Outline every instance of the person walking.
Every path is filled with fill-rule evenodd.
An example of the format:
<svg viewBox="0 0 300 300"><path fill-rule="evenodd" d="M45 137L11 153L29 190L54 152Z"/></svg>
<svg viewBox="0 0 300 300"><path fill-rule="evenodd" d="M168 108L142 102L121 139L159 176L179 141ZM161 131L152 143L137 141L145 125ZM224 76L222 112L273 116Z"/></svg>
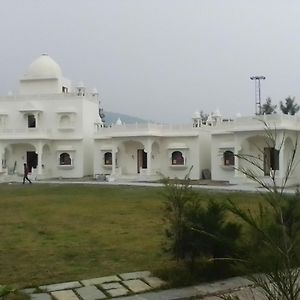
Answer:
<svg viewBox="0 0 300 300"><path fill-rule="evenodd" d="M29 174L28 168L26 163L24 163L24 171L23 180L23 184L25 184L25 179L31 184L32 183L30 179L28 177L28 172Z"/></svg>

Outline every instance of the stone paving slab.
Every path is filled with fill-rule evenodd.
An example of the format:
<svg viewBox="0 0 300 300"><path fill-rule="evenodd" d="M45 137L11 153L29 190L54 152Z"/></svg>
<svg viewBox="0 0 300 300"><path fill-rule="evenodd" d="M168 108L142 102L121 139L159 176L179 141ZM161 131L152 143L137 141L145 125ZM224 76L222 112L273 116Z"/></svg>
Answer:
<svg viewBox="0 0 300 300"><path fill-rule="evenodd" d="M126 280L122 282L122 283L134 293L138 293L147 291L151 289L151 287L147 284L139 279L134 279L132 280Z"/></svg>
<svg viewBox="0 0 300 300"><path fill-rule="evenodd" d="M67 290L82 287L82 285L77 281L73 281L75 282L70 282L55 284L39 286L40 289L45 291L50 292L62 290Z"/></svg>
<svg viewBox="0 0 300 300"><path fill-rule="evenodd" d="M192 287L186 287L188 288L172 289L163 291L151 292L146 293L132 296L118 298L118 300L181 300L190 299L191 297L195 297L197 294L197 290Z"/></svg>
<svg viewBox="0 0 300 300"><path fill-rule="evenodd" d="M248 279L241 277L234 277L226 280L218 281L211 283L205 283L195 286L195 289L199 291L202 295L211 294L217 293L221 291L227 292L225 291L227 291L236 289L242 286L247 286L251 284L251 283Z"/></svg>
<svg viewBox="0 0 300 300"><path fill-rule="evenodd" d="M142 279L153 288L159 288L167 284L168 283L164 281L157 277L146 277Z"/></svg>
<svg viewBox="0 0 300 300"><path fill-rule="evenodd" d="M196 299L204 298L206 300L218 300L217 295L237 294L241 300L247 300L255 298L259 300L263 299L262 294L256 289L251 289L251 282L245 278L241 277L235 277L210 283L204 283L190 287L156 291L148 291L152 289L160 287L167 282L155 277L148 271L125 273L118 275L95 278L80 281L69 282L40 286L39 288L45 290L45 293L38 292L36 288L30 288L21 290L31 296L31 300L51 300L51 296L57 300L98 300L107 299L111 297L119 297L118 300L186 300L191 298ZM137 295L133 295L133 293L141 293Z"/></svg>
<svg viewBox="0 0 300 300"><path fill-rule="evenodd" d="M81 280L81 283L86 286L93 285L98 285L104 283L112 282L116 282L121 281L121 278L115 275L114 276L110 276L95 278L85 280Z"/></svg>
<svg viewBox="0 0 300 300"><path fill-rule="evenodd" d="M188 299L197 295L197 291L193 288L195 287L185 287L187 288L177 289L172 289L163 291L159 291L158 293L153 292L147 294L145 298L147 300L179 300Z"/></svg>
<svg viewBox="0 0 300 300"><path fill-rule="evenodd" d="M97 288L94 286L84 286L86 287L82 287L75 290L83 300L98 300L107 298L105 294Z"/></svg>
<svg viewBox="0 0 300 300"><path fill-rule="evenodd" d="M60 300L79 300L78 296L71 290L64 290L62 291L57 291L51 292L51 294L55 299Z"/></svg>
<svg viewBox="0 0 300 300"><path fill-rule="evenodd" d="M139 294L141 295L135 295L122 297L118 297L117 300L145 300L147 299L143 297L143 294Z"/></svg>
<svg viewBox="0 0 300 300"><path fill-rule="evenodd" d="M253 299L258 300L263 300L267 298L257 289L253 288L242 288L241 290L226 294L223 295L225 295L238 296L240 300L249 300ZM208 300L220 300L220 297L216 296L209 296L211 297L206 297L203 299Z"/></svg>
<svg viewBox="0 0 300 300"><path fill-rule="evenodd" d="M52 299L50 295L47 293L37 293L35 294L31 294L31 300L50 300Z"/></svg>
<svg viewBox="0 0 300 300"><path fill-rule="evenodd" d="M118 282L114 282L112 283L105 283L100 285L103 289L107 290L120 288L124 287L123 285Z"/></svg>
<svg viewBox="0 0 300 300"><path fill-rule="evenodd" d="M151 276L151 272L149 271L142 271L138 272L124 273L119 275L123 280L138 279L142 278L149 277Z"/></svg>
<svg viewBox="0 0 300 300"><path fill-rule="evenodd" d="M108 290L107 289L107 293L112 297L117 297L126 295L130 293L129 290L128 291L125 287L121 287L119 288Z"/></svg>

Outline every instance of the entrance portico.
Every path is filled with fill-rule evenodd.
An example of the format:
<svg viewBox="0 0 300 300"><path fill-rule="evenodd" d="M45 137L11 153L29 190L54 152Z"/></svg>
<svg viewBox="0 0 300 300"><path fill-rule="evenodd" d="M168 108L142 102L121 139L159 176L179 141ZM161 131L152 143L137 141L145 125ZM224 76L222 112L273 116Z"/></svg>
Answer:
<svg viewBox="0 0 300 300"><path fill-rule="evenodd" d="M43 169L46 160L49 161L48 153L43 153L43 149L47 149L48 145L43 142L34 142L36 141L28 142L24 141L16 142L12 142L8 141L5 143L0 143L0 157L1 161L0 166L0 172L9 175L15 175L22 176L23 172L23 164L26 163L28 167L29 171L33 176L41 178L43 175Z"/></svg>

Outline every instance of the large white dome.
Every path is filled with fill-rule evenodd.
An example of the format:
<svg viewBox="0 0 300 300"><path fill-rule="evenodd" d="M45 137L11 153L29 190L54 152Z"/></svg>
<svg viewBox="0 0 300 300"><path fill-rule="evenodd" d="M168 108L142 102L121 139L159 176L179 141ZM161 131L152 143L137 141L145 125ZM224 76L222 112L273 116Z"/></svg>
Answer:
<svg viewBox="0 0 300 300"><path fill-rule="evenodd" d="M32 63L29 67L28 71L25 75L25 78L38 78L36 79L43 78L61 78L62 76L62 71L60 67L51 57L46 54L43 54L34 61Z"/></svg>

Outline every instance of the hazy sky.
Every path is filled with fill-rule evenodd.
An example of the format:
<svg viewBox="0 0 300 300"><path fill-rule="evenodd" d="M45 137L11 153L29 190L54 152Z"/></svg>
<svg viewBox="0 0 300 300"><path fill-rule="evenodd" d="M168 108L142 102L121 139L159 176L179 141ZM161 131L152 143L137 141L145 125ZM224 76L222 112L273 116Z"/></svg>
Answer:
<svg viewBox="0 0 300 300"><path fill-rule="evenodd" d="M65 77L69 78L75 83L82 81L88 86L98 88L105 110L129 114L156 121L179 123L187 123L196 109L210 112L218 108L224 116L247 115L255 113L254 82L248 78L252 75L265 75L266 79L262 84L262 99L270 96L276 104L289 95L296 97L296 101L300 102L300 1L284 0L105 0L1 0L0 21L1 50L0 61L1 70L0 95L6 95L9 90L17 91L19 78L24 74L32 61L42 53L47 53L61 65Z"/></svg>

